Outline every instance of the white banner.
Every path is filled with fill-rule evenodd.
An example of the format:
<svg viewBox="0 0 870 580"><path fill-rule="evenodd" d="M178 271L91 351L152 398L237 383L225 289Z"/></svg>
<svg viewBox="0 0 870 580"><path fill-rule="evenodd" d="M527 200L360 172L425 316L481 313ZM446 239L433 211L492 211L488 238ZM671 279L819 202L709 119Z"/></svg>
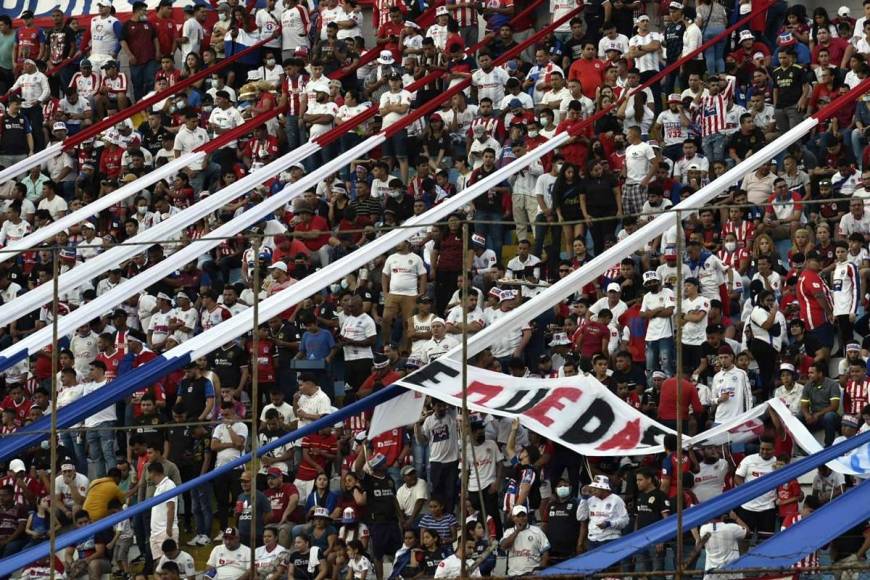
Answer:
<svg viewBox="0 0 870 580"><path fill-rule="evenodd" d="M618 397L590 375L552 379L522 378L468 366L467 407L474 412L510 417L519 417L522 425L581 454L589 456L623 456L662 453L662 436L674 431L645 415ZM426 395L458 407L462 404L461 362L442 358L394 384L407 388L409 392L375 407L368 435L369 439L389 430L412 424L420 418ZM734 419L694 436L684 438L684 447L735 443L756 439L763 433L763 417L769 407L780 416L799 447L809 454L820 451L822 447L802 423L792 415L781 401L776 399L759 404ZM865 446L827 465L843 474L870 474L870 446Z"/></svg>

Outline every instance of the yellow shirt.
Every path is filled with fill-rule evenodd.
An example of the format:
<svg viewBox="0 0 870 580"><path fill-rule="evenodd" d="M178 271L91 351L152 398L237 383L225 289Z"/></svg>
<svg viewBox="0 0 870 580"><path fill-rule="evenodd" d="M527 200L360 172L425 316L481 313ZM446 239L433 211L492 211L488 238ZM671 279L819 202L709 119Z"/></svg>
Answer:
<svg viewBox="0 0 870 580"><path fill-rule="evenodd" d="M89 513L92 522L103 518L106 514L109 501L115 498L119 499L122 503L126 501L125 495L111 477L105 477L93 481L90 485L82 508Z"/></svg>

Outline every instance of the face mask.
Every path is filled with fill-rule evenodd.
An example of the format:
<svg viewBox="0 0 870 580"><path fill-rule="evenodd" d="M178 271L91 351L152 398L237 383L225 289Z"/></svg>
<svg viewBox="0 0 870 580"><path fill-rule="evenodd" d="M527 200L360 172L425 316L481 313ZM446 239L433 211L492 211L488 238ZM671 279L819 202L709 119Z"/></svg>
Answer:
<svg viewBox="0 0 870 580"><path fill-rule="evenodd" d="M219 19L222 21L224 21L228 20L228 15L224 13L220 13L219 15Z"/></svg>
<svg viewBox="0 0 870 580"><path fill-rule="evenodd" d="M557 495L560 499L564 499L568 497L570 492L570 488L565 486L560 486L556 488L556 491Z"/></svg>
<svg viewBox="0 0 870 580"><path fill-rule="evenodd" d="M403 191L400 189L391 189L387 191L389 192L387 193L391 196L390 197L398 199L403 197Z"/></svg>
<svg viewBox="0 0 870 580"><path fill-rule="evenodd" d="M727 251L732 252L736 249L736 242L726 242L725 241L724 246Z"/></svg>
<svg viewBox="0 0 870 580"><path fill-rule="evenodd" d="M185 100L179 100L176 102L176 106L179 110L180 109L184 108L187 104Z"/></svg>
<svg viewBox="0 0 870 580"><path fill-rule="evenodd" d="M339 283L334 283L330 285L330 289L331 293L336 294L341 291L342 287Z"/></svg>
<svg viewBox="0 0 870 580"><path fill-rule="evenodd" d="M267 66L274 66L276 63L277 62L273 59L266 59L266 61L265 62Z"/></svg>
<svg viewBox="0 0 870 580"><path fill-rule="evenodd" d="M535 130L529 130L528 134L530 138L534 138L538 136L539 135L539 131Z"/></svg>
<svg viewBox="0 0 870 580"><path fill-rule="evenodd" d="M203 107L203 111L209 113L213 110L213 106L209 105L204 105Z"/></svg>
<svg viewBox="0 0 870 580"><path fill-rule="evenodd" d="M147 206L137 206L137 213L140 215L144 215L147 211Z"/></svg>

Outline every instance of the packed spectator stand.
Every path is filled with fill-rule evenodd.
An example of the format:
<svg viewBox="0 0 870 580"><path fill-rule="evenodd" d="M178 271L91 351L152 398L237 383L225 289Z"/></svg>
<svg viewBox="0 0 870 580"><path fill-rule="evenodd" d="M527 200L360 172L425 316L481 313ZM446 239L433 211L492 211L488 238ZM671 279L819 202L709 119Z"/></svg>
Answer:
<svg viewBox="0 0 870 580"><path fill-rule="evenodd" d="M571 138L428 227L274 316L257 319L245 336L212 345L209 353L4 462L8 472L0 488L0 557L5 558L158 496L371 395L441 357L663 214L842 96L866 90L870 0L861 18L777 2L591 2L513 0L439 4L274 0L178 6L170 0L128 5L98 0L95 15L0 15L0 177L5 216L0 227L0 351L30 345L19 360L2 356L2 439L88 396L168 353L411 223L555 138ZM663 455L584 457L504 416L470 414L432 397L419 420L367 439L370 410L270 451L250 468L231 470L20 570L26 578L136 576L243 578L396 578L534 574L781 468L804 454L772 411L751 441L680 450L676 435L665 436ZM694 436L770 399L779 399L825 448L869 429L870 236L868 142L870 99L863 94L826 115L812 132L753 170L699 211L678 214L681 226L656 237L549 311L510 329L467 364L519 378L588 376L660 424ZM685 533L679 542L649 546L614 568L614 574L719 567L858 486L864 479L822 468ZM866 561L870 531L863 523L795 564L795 570ZM77 327L49 339L54 324L105 303ZM159 272L140 290L113 298L143 272Z"/></svg>

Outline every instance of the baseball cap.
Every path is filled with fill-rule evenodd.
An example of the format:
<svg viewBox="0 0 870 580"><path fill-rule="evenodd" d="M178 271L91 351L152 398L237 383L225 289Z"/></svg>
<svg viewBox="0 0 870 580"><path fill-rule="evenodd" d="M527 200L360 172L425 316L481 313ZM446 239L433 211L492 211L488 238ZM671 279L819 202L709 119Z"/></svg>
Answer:
<svg viewBox="0 0 870 580"><path fill-rule="evenodd" d="M528 514L528 509L523 505L516 505L512 508L511 515L525 514Z"/></svg>
<svg viewBox="0 0 870 580"><path fill-rule="evenodd" d="M722 355L729 355L733 356L734 354L733 349L727 344L722 344L719 348L717 352L717 354Z"/></svg>
<svg viewBox="0 0 870 580"><path fill-rule="evenodd" d="M70 463L65 463L61 465L61 471L75 471L75 467L74 464Z"/></svg>
<svg viewBox="0 0 870 580"><path fill-rule="evenodd" d="M231 537L238 537L238 529L234 527L227 527L223 532L223 536L224 538Z"/></svg>
<svg viewBox="0 0 870 580"><path fill-rule="evenodd" d="M274 263L269 266L269 269L274 269L279 270L285 272L287 272L287 265L283 261L279 261Z"/></svg>
<svg viewBox="0 0 870 580"><path fill-rule="evenodd" d="M671 1L669 5L670 10L671 9L678 10L683 10L684 7L682 3L675 1Z"/></svg>
<svg viewBox="0 0 870 580"><path fill-rule="evenodd" d="M674 93L669 95L668 99L668 103L682 103L682 99L680 94L678 93Z"/></svg>
<svg viewBox="0 0 870 580"><path fill-rule="evenodd" d="M754 40L754 36L752 32L749 30L744 30L740 32L739 37L739 41L741 42L745 40Z"/></svg>
<svg viewBox="0 0 870 580"><path fill-rule="evenodd" d="M66 131L68 130L66 124L63 122L55 122L52 127L52 131Z"/></svg>
<svg viewBox="0 0 870 580"><path fill-rule="evenodd" d="M24 463L21 459L13 459L10 463L8 469L14 473L18 473L21 472L26 471L26 467Z"/></svg>
<svg viewBox="0 0 870 580"><path fill-rule="evenodd" d="M837 12L838 16L843 17L848 17L850 14L850 8L846 6L842 6L840 7L839 7Z"/></svg>
<svg viewBox="0 0 870 580"><path fill-rule="evenodd" d="M643 284L647 284L649 282L660 282L660 278L656 271L648 271L643 274Z"/></svg>
<svg viewBox="0 0 870 580"><path fill-rule="evenodd" d="M620 283L612 282L607 285L606 290L608 292L621 292L621 287Z"/></svg>
<svg viewBox="0 0 870 580"><path fill-rule="evenodd" d="M635 19L635 23L639 23L644 21L648 21L650 20L649 16L645 14L642 14Z"/></svg>
<svg viewBox="0 0 870 580"><path fill-rule="evenodd" d="M405 465L401 470L401 475L403 476L407 475L411 473L416 473L416 468L412 465Z"/></svg>
<svg viewBox="0 0 870 580"><path fill-rule="evenodd" d="M267 477L282 477L283 475L280 469L276 467L272 467L267 470Z"/></svg>
<svg viewBox="0 0 870 580"><path fill-rule="evenodd" d="M436 16L449 15L448 9L444 6L439 6L436 10L435 14Z"/></svg>
<svg viewBox="0 0 870 580"><path fill-rule="evenodd" d="M356 513L353 507L348 507L343 510L342 515L341 521L346 524L350 523L354 523L356 520Z"/></svg>

